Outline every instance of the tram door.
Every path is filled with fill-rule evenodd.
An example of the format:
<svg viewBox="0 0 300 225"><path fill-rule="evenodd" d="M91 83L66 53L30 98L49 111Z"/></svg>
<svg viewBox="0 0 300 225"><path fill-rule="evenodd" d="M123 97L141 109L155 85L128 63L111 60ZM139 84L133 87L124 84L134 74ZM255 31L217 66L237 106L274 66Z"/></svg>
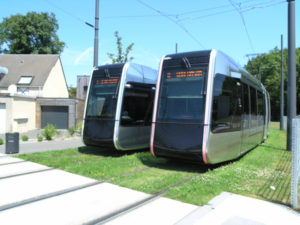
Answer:
<svg viewBox="0 0 300 225"><path fill-rule="evenodd" d="M241 136L241 154L242 154L251 148L251 134L250 136L251 130L250 132L251 125L251 121L250 102L250 93L249 86L243 83L242 86L242 110L241 131L242 129Z"/></svg>

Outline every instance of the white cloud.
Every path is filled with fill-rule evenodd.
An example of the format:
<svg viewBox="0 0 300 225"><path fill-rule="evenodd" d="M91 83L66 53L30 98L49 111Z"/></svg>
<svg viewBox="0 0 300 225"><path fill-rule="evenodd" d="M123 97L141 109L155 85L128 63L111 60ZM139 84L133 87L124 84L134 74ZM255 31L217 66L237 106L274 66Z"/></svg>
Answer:
<svg viewBox="0 0 300 225"><path fill-rule="evenodd" d="M78 65L92 62L93 52L93 47L89 47L87 48L76 57L74 61L74 65Z"/></svg>

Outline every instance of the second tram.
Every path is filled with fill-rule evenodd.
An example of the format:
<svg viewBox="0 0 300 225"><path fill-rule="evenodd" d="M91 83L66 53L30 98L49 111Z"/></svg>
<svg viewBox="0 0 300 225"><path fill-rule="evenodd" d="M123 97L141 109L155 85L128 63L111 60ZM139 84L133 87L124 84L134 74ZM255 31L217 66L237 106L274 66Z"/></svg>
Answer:
<svg viewBox="0 0 300 225"><path fill-rule="evenodd" d="M115 64L96 67L93 72L90 82L85 109L83 125L83 142L87 145L91 145L112 148L118 150L130 150L148 148L149 144L155 87L157 78L157 71L145 66L132 63L127 63L123 64Z"/></svg>

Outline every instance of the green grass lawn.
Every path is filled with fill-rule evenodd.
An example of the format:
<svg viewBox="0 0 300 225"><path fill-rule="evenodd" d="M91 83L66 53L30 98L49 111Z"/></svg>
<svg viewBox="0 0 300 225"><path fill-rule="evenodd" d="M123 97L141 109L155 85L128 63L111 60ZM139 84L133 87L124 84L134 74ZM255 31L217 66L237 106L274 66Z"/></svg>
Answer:
<svg viewBox="0 0 300 225"><path fill-rule="evenodd" d="M290 192L290 183L291 153L285 151L286 141L285 132L279 131L279 123L272 123L270 129L270 135L266 142L260 145L241 158L235 161L216 166L209 167L201 165L159 158L153 158L149 152L137 152L125 154L116 153L109 150L86 147L41 153L28 154L17 156L20 158L96 179L109 179L110 183L153 194L168 188L171 190L164 196L174 199L193 204L200 205L206 204L212 198L224 191L267 200L283 204L289 204Z"/></svg>

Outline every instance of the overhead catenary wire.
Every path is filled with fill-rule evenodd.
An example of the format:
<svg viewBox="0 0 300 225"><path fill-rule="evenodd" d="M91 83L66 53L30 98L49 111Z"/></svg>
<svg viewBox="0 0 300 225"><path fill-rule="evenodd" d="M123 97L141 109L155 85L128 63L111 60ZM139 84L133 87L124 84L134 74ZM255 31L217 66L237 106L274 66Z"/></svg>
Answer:
<svg viewBox="0 0 300 225"><path fill-rule="evenodd" d="M180 13L166 14L163 15L159 14L153 15L155 14L143 15L114 15L106 16L102 17L102 19L106 19L131 18L143 18L162 17L167 16L171 17L175 19L179 22L187 20L194 20L207 17L210 16L217 15L229 12L233 12L236 9L232 9L232 5L230 4L225 4L223 5L219 5L219 6L195 10ZM247 0L249 1L238 2L239 6L245 5L243 8L243 12L261 8L265 8L273 6L279 4L283 3L285 1L275 2L277 3L268 4L271 2L278 1L280 0L267 0L263 0L264 2L252 4L253 5L246 5L244 4L247 3L257 1L263 1L261 0ZM215 11L218 9L222 9L229 8L230 7L231 9L223 11L216 12L214 13L202 16L198 16L193 18L189 17L179 18L185 15L193 14L197 13L198 14L202 12L208 12Z"/></svg>
<svg viewBox="0 0 300 225"><path fill-rule="evenodd" d="M242 22L243 25L246 33L247 37L248 40L252 51L255 52L255 51L250 35L245 21L244 16L242 12L240 10L232 0L228 0L239 14L241 18Z"/></svg>
<svg viewBox="0 0 300 225"><path fill-rule="evenodd" d="M243 9L242 11L243 13L246 12L257 9L262 9L274 6L281 4L286 3L286 1L278 1L280 2L276 1L278 2L262 6L252 6L246 9Z"/></svg>
<svg viewBox="0 0 300 225"><path fill-rule="evenodd" d="M101 17L101 19L105 19L132 18L142 18L165 17L170 17L175 19L177 23L188 20L196 20L227 13L235 11L235 9L229 9L208 14L200 16L192 17L188 17L180 18L181 16L191 14L197 13L214 11L218 9L222 9L227 8L233 6L230 4L229 4L220 5L215 7L208 8L189 11L181 13L167 14L163 14L149 15L117 15L105 16ZM245 6L241 8L241 12L246 12L251 11L257 9L261 9L266 8L285 3L287 1L283 0L269 0L266 2L264 2L257 4ZM53 7L61 11L67 15L91 27L95 27L92 24L68 11L49 0L43 0ZM236 3L240 5L243 5L246 3L257 1L262 1L260 0L249 0L245 1ZM180 26L184 26L181 23ZM269 3L272 2L271 4Z"/></svg>
<svg viewBox="0 0 300 225"><path fill-rule="evenodd" d="M242 7L242 3L245 3L249 1L238 3L240 9L242 13L257 9L261 9L271 7L280 4L285 3L285 1L279 0L268 0L267 2L263 2L258 4L247 5ZM233 4L229 4L229 5L231 8L231 9L228 9L211 13L209 14L193 17L185 17L180 19L179 17L185 14L178 14L177 19L178 17L178 22L180 22L188 20L195 20L202 19L208 17L219 15L227 13L236 11L236 8L232 9L232 5ZM211 11L215 11L215 9L219 9L228 8L228 5L222 5L224 6L222 8L222 6L200 10L195 10L195 12L198 11L204 11L202 12Z"/></svg>
<svg viewBox="0 0 300 225"><path fill-rule="evenodd" d="M55 4L51 1L47 0L43 0L47 3L53 7L59 10L73 18L89 26L94 28L94 25L75 15L61 7Z"/></svg>
<svg viewBox="0 0 300 225"><path fill-rule="evenodd" d="M140 0L135 0L138 2L148 8L156 12L165 17L174 23L179 27L191 38L196 42L204 49L205 49L204 45L191 33L189 32L187 28L186 28L181 24L179 23L175 20L166 14L157 9L156 9L153 7L147 4Z"/></svg>
<svg viewBox="0 0 300 225"><path fill-rule="evenodd" d="M179 16L190 14L194 14L196 13L210 11L223 8L227 8L231 7L231 4L223 4L225 5L221 5L214 7L213 7L202 9L194 10L181 13L177 14ZM250 2L257 1L262 1L260 0L246 0L248 1L239 2L239 6L240 5Z"/></svg>

